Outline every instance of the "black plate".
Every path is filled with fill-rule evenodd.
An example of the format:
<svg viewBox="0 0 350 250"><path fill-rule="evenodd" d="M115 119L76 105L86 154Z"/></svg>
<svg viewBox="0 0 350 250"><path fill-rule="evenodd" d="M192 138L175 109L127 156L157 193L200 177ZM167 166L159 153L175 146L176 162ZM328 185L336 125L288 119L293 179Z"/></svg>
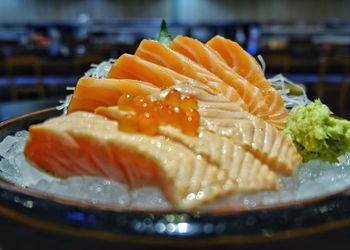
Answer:
<svg viewBox="0 0 350 250"><path fill-rule="evenodd" d="M253 209L225 208L215 210L187 212L181 211L138 211L122 210L116 207L95 205L87 202L57 197L40 192L16 186L0 179L0 248L7 249L61 249L77 248L82 249L112 249L123 247L144 249L148 247L153 249L165 245L171 248L187 247L211 248L219 246L236 247L240 249L261 249L265 246L269 249L292 249L296 246L300 249L322 249L329 244L336 244L337 249L348 249L349 244L350 206L349 190L345 190L336 194L308 200L301 203L287 203L270 206L259 206ZM52 108L36 112L4 122L0 124L0 140L19 130L26 129L30 125L61 114L57 109Z"/></svg>

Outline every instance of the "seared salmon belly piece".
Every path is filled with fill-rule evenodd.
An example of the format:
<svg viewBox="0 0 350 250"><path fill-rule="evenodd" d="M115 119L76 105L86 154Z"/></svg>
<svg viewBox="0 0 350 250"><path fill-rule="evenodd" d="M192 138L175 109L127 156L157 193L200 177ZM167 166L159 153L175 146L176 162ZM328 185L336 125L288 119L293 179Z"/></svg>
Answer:
<svg viewBox="0 0 350 250"><path fill-rule="evenodd" d="M218 166L223 169L228 173L229 177L237 181L238 185L238 191L250 192L254 191L275 190L279 188L279 181L276 173L269 169L269 167L256 158L251 153L227 138L208 131L204 129L199 132L198 136L190 136L183 133L177 128L170 126L160 126L159 133L160 134L172 140L182 144L201 156L208 161ZM110 107L100 107L95 110L96 113L111 119L118 120L122 119L126 112L122 111L116 106Z"/></svg>
<svg viewBox="0 0 350 250"><path fill-rule="evenodd" d="M266 164L273 170L288 176L293 174L302 161L301 157L290 139L274 127L263 120L244 112L233 112L222 110L208 108L201 111L200 110L202 126L215 133L232 139L237 143L249 151Z"/></svg>
<svg viewBox="0 0 350 250"><path fill-rule="evenodd" d="M31 126L29 140L25 148L25 154L28 160L43 169L59 177L65 178L70 176L85 175L107 177L125 184L132 188L144 186L158 186L175 208L188 209L194 208L205 203L236 192L238 183L223 170L210 163L181 144L168 139L163 136L148 136L141 134L133 134L121 132L118 128L118 123L95 114L86 112L75 112L68 115L51 119L41 124Z"/></svg>
<svg viewBox="0 0 350 250"><path fill-rule="evenodd" d="M265 77L263 72L260 66L256 60L237 43L231 40L224 38L220 36L214 36L211 40L207 42L207 45L219 53L220 55L231 68L240 75L256 86L261 90L265 100L271 112L271 122L276 125L277 128L282 129L285 127L285 123L287 119L288 113L284 106L284 103L280 95L269 83Z"/></svg>

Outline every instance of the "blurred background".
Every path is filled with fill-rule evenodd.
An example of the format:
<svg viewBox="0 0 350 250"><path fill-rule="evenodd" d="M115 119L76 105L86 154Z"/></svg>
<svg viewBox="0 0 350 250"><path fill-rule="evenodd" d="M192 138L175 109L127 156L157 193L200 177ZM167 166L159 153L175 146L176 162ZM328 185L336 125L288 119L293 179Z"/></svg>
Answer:
<svg viewBox="0 0 350 250"><path fill-rule="evenodd" d="M0 121L32 110L54 105L68 93L66 86L74 86L79 78L89 68L90 64L117 57L123 53L133 53L141 39L148 38L156 38L162 18L166 19L172 35L182 34L194 37L205 42L214 35L218 34L237 41L250 53L255 56L261 54L267 65L266 73L268 77L281 73L296 82L303 83L311 99L319 97L338 115L349 118L350 56L350 0L278 0L130 0L126 1L122 0L0 0Z"/></svg>

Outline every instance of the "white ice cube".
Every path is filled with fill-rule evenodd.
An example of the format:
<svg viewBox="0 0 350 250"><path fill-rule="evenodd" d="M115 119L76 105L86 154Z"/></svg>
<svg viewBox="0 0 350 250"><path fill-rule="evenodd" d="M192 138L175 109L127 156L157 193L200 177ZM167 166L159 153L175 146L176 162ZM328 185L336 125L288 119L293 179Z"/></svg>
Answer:
<svg viewBox="0 0 350 250"><path fill-rule="evenodd" d="M0 157L2 157L6 159L10 159L11 158L15 155L17 154L17 144L19 140L19 138L12 136L7 136L0 144Z"/></svg>
<svg viewBox="0 0 350 250"><path fill-rule="evenodd" d="M149 208L160 209L169 208L170 206L167 202L164 196L160 191L158 188L152 187L145 187L134 190L131 195L132 199L131 207L136 208Z"/></svg>
<svg viewBox="0 0 350 250"><path fill-rule="evenodd" d="M16 166L12 164L6 159L1 159L0 162L0 176L10 182L19 184L20 183L18 179L19 179L19 175L20 173Z"/></svg>

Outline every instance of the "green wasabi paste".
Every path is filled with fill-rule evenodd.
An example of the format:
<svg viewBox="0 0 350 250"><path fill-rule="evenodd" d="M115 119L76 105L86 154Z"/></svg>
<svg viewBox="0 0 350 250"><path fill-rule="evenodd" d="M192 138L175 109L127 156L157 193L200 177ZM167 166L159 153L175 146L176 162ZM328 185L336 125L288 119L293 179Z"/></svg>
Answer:
<svg viewBox="0 0 350 250"><path fill-rule="evenodd" d="M287 125L284 131L286 135L290 137L303 158L304 163L305 162L316 159L332 162L338 162L337 158L350 150L350 123L349 121L332 117L332 113L326 105L322 104L320 100L315 100L314 102L305 106L301 106L291 111L288 117Z"/></svg>

